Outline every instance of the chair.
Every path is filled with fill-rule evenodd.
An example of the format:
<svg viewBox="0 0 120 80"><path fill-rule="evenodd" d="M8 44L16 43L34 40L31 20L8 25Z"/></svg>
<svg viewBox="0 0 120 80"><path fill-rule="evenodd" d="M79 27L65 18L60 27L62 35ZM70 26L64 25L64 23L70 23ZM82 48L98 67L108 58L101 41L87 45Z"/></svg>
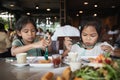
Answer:
<svg viewBox="0 0 120 80"><path fill-rule="evenodd" d="M51 49L51 56L53 54L57 54L58 52L58 45L57 41L52 41L51 47L52 51Z"/></svg>
<svg viewBox="0 0 120 80"><path fill-rule="evenodd" d="M16 56L12 56L11 53L11 47L7 49L9 50L5 52L0 54L0 58L5 58L10 57L14 57Z"/></svg>

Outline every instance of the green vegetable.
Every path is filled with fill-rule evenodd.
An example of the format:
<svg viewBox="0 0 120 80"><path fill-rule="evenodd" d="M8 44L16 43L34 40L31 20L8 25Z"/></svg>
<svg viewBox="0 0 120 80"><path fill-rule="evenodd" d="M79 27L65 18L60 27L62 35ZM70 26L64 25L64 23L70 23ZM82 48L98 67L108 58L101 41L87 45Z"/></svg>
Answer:
<svg viewBox="0 0 120 80"><path fill-rule="evenodd" d="M106 53L104 54L106 58L109 57L110 57L111 53Z"/></svg>
<svg viewBox="0 0 120 80"><path fill-rule="evenodd" d="M114 78L112 79L117 80L117 74L114 68L113 69L110 65L106 64L106 69L107 69L109 73L108 72L109 76L108 74L106 78L108 79L106 80L109 80L110 78Z"/></svg>
<svg viewBox="0 0 120 80"><path fill-rule="evenodd" d="M104 67L94 68L90 66L85 66L83 67L79 70L78 70L73 73L74 75L74 77L80 77L84 79L85 80L118 80L118 78L116 70L114 68L113 69L111 65L106 64Z"/></svg>

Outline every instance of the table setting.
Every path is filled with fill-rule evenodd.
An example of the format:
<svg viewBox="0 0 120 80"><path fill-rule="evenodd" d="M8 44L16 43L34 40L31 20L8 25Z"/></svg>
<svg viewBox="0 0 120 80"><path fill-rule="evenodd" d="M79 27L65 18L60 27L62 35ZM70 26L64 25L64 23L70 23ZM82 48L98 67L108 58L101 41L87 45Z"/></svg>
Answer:
<svg viewBox="0 0 120 80"><path fill-rule="evenodd" d="M17 79L14 80L41 80L41 76L42 77L49 72L51 72L55 75L52 76L54 77L53 80L57 80L57 77L60 77L62 80L63 75L62 75L68 67L70 68L68 72L70 73L69 76L70 76L68 80L76 80L80 78L87 80L89 80L89 78L95 78L95 75L100 78L98 79L101 80L103 77L104 75L101 73L99 73L99 68L101 69L103 68L103 72L107 72L108 69L110 74L111 71L112 73L110 75L112 74L112 77L108 77L107 78L109 78L104 80L109 80L114 78L114 80L119 80L120 76L116 74L119 74L120 72L116 72L119 71L120 71L120 59L117 58L107 57L103 55L95 56L84 56L77 58L75 57L78 57L78 54L73 52L70 52L67 57L61 58L61 55L57 55L57 54L50 56L49 55L47 61L51 60L49 61L51 62L43 62L47 60L46 59L44 56L31 57L30 55L29 57L24 55L24 58L27 58L25 59L21 59L26 61L21 61L19 62L16 57L14 58L9 58L1 59L1 62L8 65L1 65L4 67L6 66L6 70L8 69L12 75ZM86 75L86 73L92 74L89 70L93 72L95 74L91 75ZM5 76L11 79L11 77L9 75ZM98 74L102 75L100 76L96 75ZM105 75L108 76L110 76L109 75ZM52 60L54 59L55 61ZM101 71L102 73L102 70L100 70ZM21 63L22 62L24 63ZM85 71L87 72L84 72ZM104 77L105 78L107 77Z"/></svg>
<svg viewBox="0 0 120 80"><path fill-rule="evenodd" d="M6 59L6 61L10 61L10 62L12 66L13 65L19 67L29 66L32 67L43 67L48 68L46 67L50 68L48 67L52 68L56 68L60 67L62 62L61 63L62 59L60 54L54 54L51 56L26 56L26 53L21 53L16 55L16 59L14 60L10 59L12 60L9 60L9 58Z"/></svg>
<svg viewBox="0 0 120 80"><path fill-rule="evenodd" d="M120 70L119 72L120 68L120 60L118 59L114 59L110 57L112 56L108 55L110 54L106 55L101 54L97 56L90 56L84 57L86 56L78 57L78 54L75 52L70 52L69 51L68 56L63 59L63 63L67 64L70 69L69 77L70 78L66 79L65 80L94 80L92 79L99 80L119 80L120 78L120 74L119 76ZM57 80L57 77L60 77L61 80L63 80L65 79L63 79L63 75L62 75L64 71L67 67L61 72L61 75L53 76L54 78L54 80ZM53 74L55 74L57 73L53 71ZM45 72L47 73L44 73L45 76L48 72ZM48 80L50 79L45 79Z"/></svg>
<svg viewBox="0 0 120 80"><path fill-rule="evenodd" d="M14 80L34 80L32 79L40 80L39 76L40 77L45 74L45 73L50 71L55 73L55 75L60 75L62 72L68 65L64 64L62 64L61 59L61 55L57 54L50 56L48 56L48 60L46 60L44 56L39 56L35 57L34 55L34 57L30 56L29 57L24 55L25 56L23 57L27 59L22 59L24 61L19 61L17 57L11 58L7 57L9 58L5 58L1 60L4 64L8 64L6 65L2 65L3 67L7 67L6 70L8 69L10 71L11 75L13 75L16 79ZM54 64L52 60L53 60L52 57L54 57L54 61L55 59ZM5 76L8 77L10 79L12 78L8 75L9 76ZM51 60L50 61L50 62L47 61ZM37 75L38 77L36 77Z"/></svg>

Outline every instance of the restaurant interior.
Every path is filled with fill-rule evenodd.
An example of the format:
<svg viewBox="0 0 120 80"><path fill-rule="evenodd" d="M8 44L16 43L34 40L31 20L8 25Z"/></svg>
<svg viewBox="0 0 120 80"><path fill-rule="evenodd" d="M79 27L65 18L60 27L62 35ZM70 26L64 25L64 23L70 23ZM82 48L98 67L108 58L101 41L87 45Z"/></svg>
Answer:
<svg viewBox="0 0 120 80"><path fill-rule="evenodd" d="M120 26L120 0L74 0L76 1L72 0L1 0L0 7L0 17L2 22L5 22L6 27L6 31L8 28L13 29L16 22L20 17L25 15L33 17L35 21L38 28L40 28L39 27L43 29L43 31L49 30L52 34L54 32L56 28L61 26L66 22L68 18L71 19L71 25L79 29L80 29L80 24L81 20L87 16L91 16L98 17L102 20L103 29L105 29L105 27L108 27L109 30L111 30L116 27L117 27L118 30ZM115 38L119 36L110 35L103 38L105 39L102 40L106 40L109 41L113 45L115 41Z"/></svg>
<svg viewBox="0 0 120 80"><path fill-rule="evenodd" d="M52 33L54 33L55 29L58 27L62 26L68 19L68 18L71 19L71 25L79 29L80 29L80 24L81 20L85 18L85 17L92 16L100 18L102 21L103 29L110 29L107 31L114 29L112 28L117 28L115 29L119 30L120 24L120 0L81 0L75 0L77 1L71 0L1 0L0 7L0 14L1 22L5 22L4 23L6 27L5 28L6 30L11 29L15 30L14 29L14 26L16 22L20 17L25 15L33 17L36 23L37 27L38 28L42 28L44 32L48 30ZM105 40L109 42L114 46L115 41L118 36L118 34L116 35L109 35L104 37L103 40L103 41Z"/></svg>
<svg viewBox="0 0 120 80"><path fill-rule="evenodd" d="M41 28L45 33L47 30L53 34L54 34L55 30L60 27L63 27L64 23L66 23L69 18L72 26L77 28L79 31L81 28L81 21L87 17L95 17L99 18L102 22L102 30L101 34L103 35L102 40L103 42L106 41L112 45L115 48L112 56L101 56L101 55L96 58L90 58L90 60L86 57L84 58L88 60L80 59L79 64L74 62L74 60L72 64L70 62L71 60L76 58L74 58L75 55L65 57L65 59L61 58L61 54L58 63L59 67L53 67L54 65L53 60L52 62L53 57L47 55L51 61L47 63L42 63L38 61L43 60L44 60L44 56L31 57L25 57L25 63L18 63L17 60L18 60L16 55L16 57L11 55L11 48L10 46L9 52L10 54L5 56L5 58L0 58L0 79L2 80L120 80L120 28L120 0L0 0L0 23L3 23L6 31L12 30L14 32L15 27L14 27L18 19L23 16L29 16L33 18L36 24L37 28ZM81 69L78 72L84 73L80 71L84 70L85 68L86 72L82 77L85 79L80 78L78 79L73 75L74 71L72 71L73 66L73 70L77 68ZM64 37L58 37L59 51L57 52L53 50L54 53L60 53L61 50L63 52L64 45L63 42ZM100 69L104 70L97 76L99 77L94 76L97 74L88 76L91 79L87 79L84 75L91 74L101 71ZM101 65L94 63L96 61L96 63L98 59L98 63L104 63L108 65L106 68L106 66L101 68ZM80 37L78 37L72 36L71 39L78 41L80 40ZM45 76L46 77L48 73L51 73L49 77L47 77L49 79L45 79ZM54 49L55 47L55 50L58 46L56 48L56 42L54 45L54 42L52 48ZM94 73L91 73L87 72L87 70L92 70L90 71ZM94 62L90 65L89 63L93 62L92 61ZM0 46L4 46L2 45L0 44ZM88 66L86 69L86 65ZM95 67L93 66L97 66L97 68ZM53 79L53 77L55 78L57 79ZM92 66L92 68L89 67ZM102 74L102 79L101 77ZM100 77L99 79L97 78Z"/></svg>
<svg viewBox="0 0 120 80"><path fill-rule="evenodd" d="M35 18L36 22L38 25L42 22L46 24L49 24L44 22L46 21L46 20L54 22L58 22L61 26L65 21L66 23L66 19L68 16L72 18L72 25L76 27L78 27L80 24L81 18L87 16L96 16L101 18L102 20L103 18L104 25L107 25L111 27L115 25L119 25L120 21L119 19L120 15L120 1L118 0L81 0L75 0L77 1L71 0L1 0L0 7L0 12L1 14L5 14L14 16L15 20L19 19L20 16L25 15L31 16ZM11 24L15 22L13 22L9 24L11 28L12 28ZM14 21L13 19L12 21ZM8 13L5 13L6 12ZM1 16L2 18L2 15Z"/></svg>

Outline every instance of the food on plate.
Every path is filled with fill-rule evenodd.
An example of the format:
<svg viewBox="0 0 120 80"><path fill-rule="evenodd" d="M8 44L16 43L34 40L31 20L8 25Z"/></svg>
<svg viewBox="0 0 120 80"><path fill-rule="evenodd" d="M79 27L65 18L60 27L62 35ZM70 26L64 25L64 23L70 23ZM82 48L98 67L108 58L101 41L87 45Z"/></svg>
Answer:
<svg viewBox="0 0 120 80"><path fill-rule="evenodd" d="M72 72L70 67L66 67L63 71L61 75L53 76L57 74L52 73L52 76L46 79L45 77L46 75L42 77L42 79L40 80L51 80L51 78L54 80L119 80L120 74L119 76L120 71L119 71L120 69L117 62L112 59L109 57L107 57L103 55L99 55L98 57L94 58L93 62L83 64L83 66L79 69L73 72ZM108 60L112 61L109 63L106 61ZM99 60L102 60L102 62L99 62Z"/></svg>
<svg viewBox="0 0 120 80"><path fill-rule="evenodd" d="M54 74L53 72L48 72L42 76L41 79L42 80L53 80Z"/></svg>
<svg viewBox="0 0 120 80"><path fill-rule="evenodd" d="M57 80L64 80L61 76L57 76L56 79Z"/></svg>
<svg viewBox="0 0 120 80"><path fill-rule="evenodd" d="M96 59L94 58L88 58L89 61L92 62Z"/></svg>
<svg viewBox="0 0 120 80"><path fill-rule="evenodd" d="M104 63L108 64L112 64L113 63L111 58L109 57L104 56L106 55L101 54L98 56L93 60L91 62Z"/></svg>
<svg viewBox="0 0 120 80"><path fill-rule="evenodd" d="M37 63L51 63L51 59L45 60L46 59L42 59L37 61L39 62Z"/></svg>
<svg viewBox="0 0 120 80"><path fill-rule="evenodd" d="M72 75L74 75L73 79L74 78L74 80L76 80L78 79L75 79L77 77L78 78L82 78L84 80L118 80L117 72L116 69L115 69L111 66L107 64L105 64L104 67L99 67L95 68L92 66L85 66L78 70L72 73Z"/></svg>
<svg viewBox="0 0 120 80"><path fill-rule="evenodd" d="M71 71L70 67L68 67L64 69L61 75L55 76L56 75L52 72L48 72L42 76L40 80L70 80L71 72Z"/></svg>
<svg viewBox="0 0 120 80"><path fill-rule="evenodd" d="M63 71L62 76L63 80L70 80L70 77L71 71L70 67L68 67Z"/></svg>
<svg viewBox="0 0 120 80"><path fill-rule="evenodd" d="M72 72L71 76L72 75L73 80L82 80L80 79L87 80L119 80L119 73L120 73L119 69L120 69L117 62L115 61L111 58L109 57L111 56L106 56L102 54L101 54L95 58L92 62L88 63L82 67L80 69L73 72Z"/></svg>

